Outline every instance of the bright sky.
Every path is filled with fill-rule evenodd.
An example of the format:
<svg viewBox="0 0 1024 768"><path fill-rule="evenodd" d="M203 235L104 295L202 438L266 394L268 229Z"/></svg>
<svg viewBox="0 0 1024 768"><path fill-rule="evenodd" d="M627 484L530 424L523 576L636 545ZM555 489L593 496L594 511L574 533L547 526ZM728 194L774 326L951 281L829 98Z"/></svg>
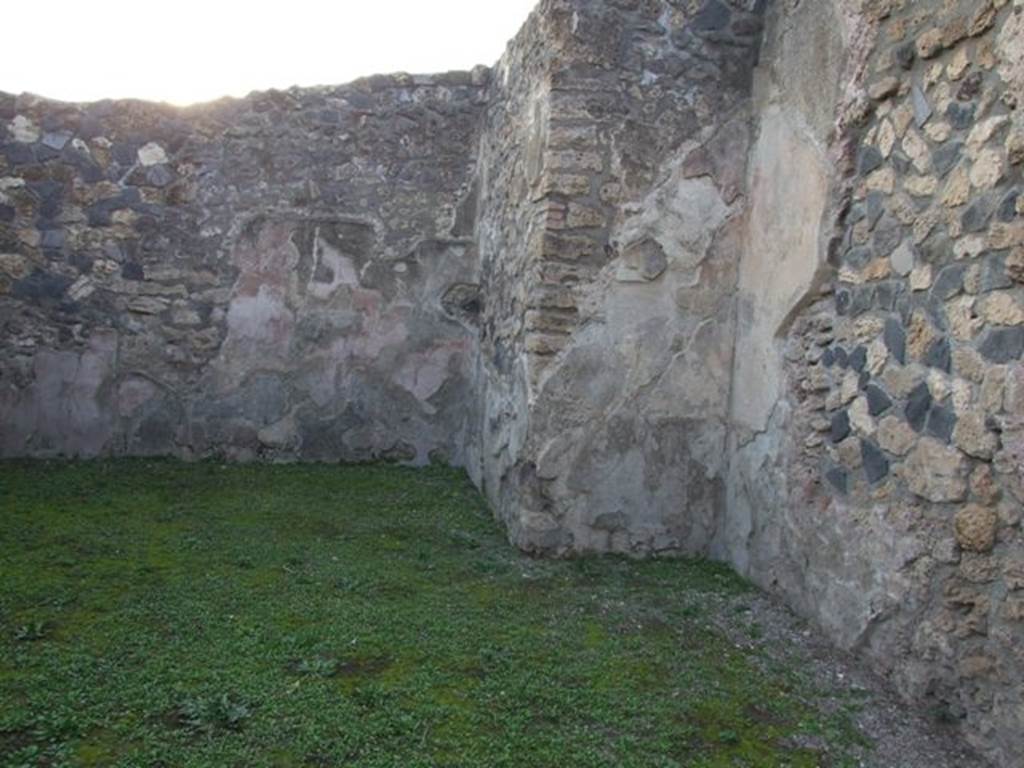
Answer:
<svg viewBox="0 0 1024 768"><path fill-rule="evenodd" d="M9 0L4 3L3 57L0 61L0 91L33 93L69 102L128 97L187 104L228 95L242 96L254 90L343 83L365 75L394 72L431 73L495 63L538 0L229 0L50 0L44 3Z"/></svg>

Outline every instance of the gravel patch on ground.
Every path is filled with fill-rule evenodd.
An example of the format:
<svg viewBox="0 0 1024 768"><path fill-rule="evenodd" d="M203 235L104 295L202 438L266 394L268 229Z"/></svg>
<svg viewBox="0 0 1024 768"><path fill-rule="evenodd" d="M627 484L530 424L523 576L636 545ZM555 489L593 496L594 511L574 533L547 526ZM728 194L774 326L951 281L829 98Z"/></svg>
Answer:
<svg viewBox="0 0 1024 768"><path fill-rule="evenodd" d="M759 651L775 662L784 665L801 665L814 682L815 689L835 692L831 702L837 710L844 707L862 734L875 745L861 760L862 768L990 768L991 764L966 744L952 724L942 722L903 700L861 658L838 649L819 631L770 596L762 593L736 597L714 597L722 604L711 612L716 627L740 648ZM750 625L759 627L758 637L750 638ZM821 748L821 744L806 743L798 746ZM852 699L858 703L853 709L846 706Z"/></svg>

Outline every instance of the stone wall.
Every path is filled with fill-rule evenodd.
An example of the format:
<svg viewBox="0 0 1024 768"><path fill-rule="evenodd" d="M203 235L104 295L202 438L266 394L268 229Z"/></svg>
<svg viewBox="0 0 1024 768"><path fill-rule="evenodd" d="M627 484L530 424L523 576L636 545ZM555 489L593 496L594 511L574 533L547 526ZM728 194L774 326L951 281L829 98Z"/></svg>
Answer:
<svg viewBox="0 0 1024 768"><path fill-rule="evenodd" d="M841 646L863 652L907 697L962 724L969 739L1001 766L1020 764L1024 723L1024 194L1024 0L543 0L495 68L433 77L383 76L336 88L298 89L182 110L130 102L69 105L0 94L0 456L155 454L284 460L444 459L467 467L520 548L537 553L706 554L723 559L821 625Z"/></svg>
<svg viewBox="0 0 1024 768"><path fill-rule="evenodd" d="M452 234L459 202L472 172L479 117L485 101L486 71L435 77L377 77L345 87L275 92L183 110L131 102L72 105L0 94L0 449L0 456L141 454L353 460L384 457L423 462L433 453L460 462L473 418L466 406L473 369L475 296L463 286L474 283L478 264L473 242Z"/></svg>
<svg viewBox="0 0 1024 768"><path fill-rule="evenodd" d="M859 588L840 576L843 567L831 566L836 552L818 547L818 508L799 502L798 489L805 477L789 458L808 436L793 431L795 405L805 400L803 380L788 381L787 341L805 308L831 291L834 270L827 256L842 233L841 215L850 184L844 173L850 125L862 112L857 94L876 29L847 3L831 1L777 5L769 15L763 45L763 63L757 73L754 92L759 127L752 149L747 180L750 208L737 285L737 327L732 399L727 513L720 519L711 554L732 563L738 570L787 596L788 601L803 612L829 624L827 629L843 643L855 623L842 613L851 601L839 598L838 591ZM828 617L819 607L825 593L834 613Z"/></svg>
<svg viewBox="0 0 1024 768"><path fill-rule="evenodd" d="M477 364L475 375L479 420L468 469L517 543L524 540L523 530L531 528L527 487L517 481L521 470L520 458L529 421L529 362L526 355L528 326L537 314L532 307L530 277L543 228L543 205L534 193L542 138L547 125L547 74L552 53L548 44L553 20L547 3L534 12L492 73L489 106L485 114L477 170L473 185L474 232L480 256L482 306Z"/></svg>
<svg viewBox="0 0 1024 768"><path fill-rule="evenodd" d="M517 151L499 156L504 174L486 185L488 197L498 190L497 216L485 212L481 224L487 319L482 336L482 380L485 393L485 489L521 547L535 552L608 551L635 553L703 551L724 508L727 419L733 340L733 292L745 210L743 183L751 119L749 95L761 27L758 2L696 4L655 0L596 3L544 2L530 25L543 25L544 49L535 52L537 30L529 25L496 70L495 81L509 83L520 130L514 141L499 133L497 146Z"/></svg>
<svg viewBox="0 0 1024 768"><path fill-rule="evenodd" d="M908 697L963 726L967 738L1001 766L1024 761L1024 545L1020 526L1024 499L1024 384L1024 224L1021 192L1024 130L1019 103L1024 94L1024 3L986 0L777 4L760 90L760 135L751 164L752 212L748 246L740 270L730 501L714 551L825 627L840 645L864 652ZM822 104L839 104L835 113L819 111Z"/></svg>

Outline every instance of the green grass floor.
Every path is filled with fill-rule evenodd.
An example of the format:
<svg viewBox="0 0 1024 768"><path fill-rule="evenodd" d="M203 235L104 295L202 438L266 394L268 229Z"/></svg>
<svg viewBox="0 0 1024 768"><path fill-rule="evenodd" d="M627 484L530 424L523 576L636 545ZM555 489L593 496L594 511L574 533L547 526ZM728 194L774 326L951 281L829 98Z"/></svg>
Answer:
<svg viewBox="0 0 1024 768"><path fill-rule="evenodd" d="M153 461L0 464L0 766L396 766L559 766L755 766L768 768L852 765L863 747L844 708L830 708L799 667L727 641L710 612L726 610L741 624L749 587L721 567L701 561L596 559L551 562L526 559L508 546L479 496L461 473L444 468L289 466L230 466Z"/></svg>

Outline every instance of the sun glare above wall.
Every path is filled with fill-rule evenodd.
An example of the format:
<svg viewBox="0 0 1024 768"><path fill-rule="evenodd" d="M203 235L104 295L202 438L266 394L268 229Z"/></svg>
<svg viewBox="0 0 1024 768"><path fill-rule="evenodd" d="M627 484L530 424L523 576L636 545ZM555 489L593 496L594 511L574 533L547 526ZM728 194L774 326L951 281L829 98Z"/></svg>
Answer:
<svg viewBox="0 0 1024 768"><path fill-rule="evenodd" d="M32 3L18 3L5 10L5 29L19 33L6 35L4 65L0 69L0 91L27 92L66 101L89 101L110 98L136 98L185 105L258 90L341 83L380 72L426 73L469 69L478 64L493 65L527 17L537 0L433 0L387 0L380 2L297 0L240 4L199 0L181 0L173 4L116 0L82 3L75 0L57 0L49 5L45 23Z"/></svg>

